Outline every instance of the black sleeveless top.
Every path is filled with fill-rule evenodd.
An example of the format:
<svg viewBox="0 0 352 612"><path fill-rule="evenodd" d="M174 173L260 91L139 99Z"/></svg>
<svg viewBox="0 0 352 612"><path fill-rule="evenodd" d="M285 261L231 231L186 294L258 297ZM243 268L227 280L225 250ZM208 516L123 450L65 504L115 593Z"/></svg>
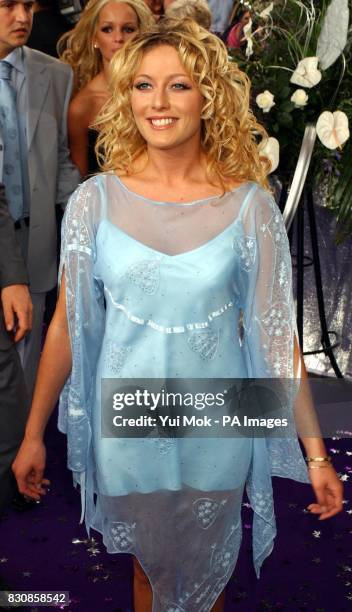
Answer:
<svg viewBox="0 0 352 612"><path fill-rule="evenodd" d="M88 129L88 171L87 176L89 176L98 172L99 172L99 168L95 152L95 146L98 134L96 130L92 129Z"/></svg>

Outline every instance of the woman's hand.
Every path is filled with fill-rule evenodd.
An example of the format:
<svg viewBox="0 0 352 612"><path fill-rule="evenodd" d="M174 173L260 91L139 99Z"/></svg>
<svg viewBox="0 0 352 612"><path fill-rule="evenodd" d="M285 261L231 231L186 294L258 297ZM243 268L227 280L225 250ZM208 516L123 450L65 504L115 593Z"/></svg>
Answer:
<svg viewBox="0 0 352 612"><path fill-rule="evenodd" d="M343 499L343 485L333 467L330 465L324 468L308 469L310 480L317 499L317 503L313 503L308 506L308 510L313 514L320 514L319 520L323 520L331 517L342 511L343 507L342 501Z"/></svg>
<svg viewBox="0 0 352 612"><path fill-rule="evenodd" d="M46 452L44 444L41 439L30 440L25 438L22 443L12 467L12 469L16 478L19 492L39 502L42 495L46 494L45 486L49 485L51 482L43 477L46 460Z"/></svg>

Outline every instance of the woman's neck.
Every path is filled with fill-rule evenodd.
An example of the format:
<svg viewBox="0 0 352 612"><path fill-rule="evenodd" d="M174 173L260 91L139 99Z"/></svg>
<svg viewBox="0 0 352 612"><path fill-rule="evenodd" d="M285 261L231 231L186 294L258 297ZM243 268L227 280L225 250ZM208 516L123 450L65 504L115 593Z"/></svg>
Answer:
<svg viewBox="0 0 352 612"><path fill-rule="evenodd" d="M108 86L109 70L109 63L104 60L103 61L101 68L100 73L99 73L103 81L105 82L106 86Z"/></svg>
<svg viewBox="0 0 352 612"><path fill-rule="evenodd" d="M186 147L182 146L168 150L157 149L149 146L146 154L138 162L136 169L136 174L142 174L147 178L151 180L156 180L162 184L176 187L188 182L202 182L207 181L206 176L206 162L205 157L199 146L190 147L188 142Z"/></svg>

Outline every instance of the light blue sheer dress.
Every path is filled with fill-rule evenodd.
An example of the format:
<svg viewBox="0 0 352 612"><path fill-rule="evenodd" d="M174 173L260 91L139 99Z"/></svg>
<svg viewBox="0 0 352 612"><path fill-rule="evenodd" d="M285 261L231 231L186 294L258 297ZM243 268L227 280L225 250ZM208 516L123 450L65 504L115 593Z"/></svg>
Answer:
<svg viewBox="0 0 352 612"><path fill-rule="evenodd" d="M245 486L253 509L253 559L257 576L264 558L271 552L276 531L271 478L274 474L308 483L307 470L296 438L234 438L222 439L176 438L114 439L101 437L101 378L157 379L293 377L293 351L295 320L291 286L291 263L287 238L280 213L271 195L251 181L221 196L181 204L152 201L130 191L115 174L100 174L81 185L71 197L64 219L61 269L65 274L68 318L72 351L72 371L60 398L59 429L68 435L68 465L81 487L82 511L88 531L91 527L101 532L109 553L134 553L146 572L153 588L153 612L208 612L234 571L241 539L241 504Z"/></svg>

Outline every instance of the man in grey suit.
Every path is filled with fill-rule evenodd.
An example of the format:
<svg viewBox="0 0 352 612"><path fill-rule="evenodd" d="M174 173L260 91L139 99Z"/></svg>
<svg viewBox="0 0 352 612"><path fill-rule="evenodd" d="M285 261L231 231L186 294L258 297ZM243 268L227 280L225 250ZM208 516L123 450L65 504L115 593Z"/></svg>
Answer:
<svg viewBox="0 0 352 612"><path fill-rule="evenodd" d="M16 238L12 219L6 205L3 185L0 184L0 289L1 293L0 306L0 512L10 500L15 490L15 480L12 474L11 466L23 437L28 408L28 403L23 373L18 354L15 348L15 341L20 341L31 327L32 307L28 287L28 277Z"/></svg>
<svg viewBox="0 0 352 612"><path fill-rule="evenodd" d="M5 184L9 208L29 274L30 290L34 308L32 331L20 345L19 351L24 369L28 393L32 394L41 346L41 335L46 293L56 285L57 270L56 225L55 206L59 204L64 208L70 195L78 185L80 178L79 172L70 160L67 142L67 111L72 89L72 72L69 66L40 52L24 47L32 27L33 5L32 0L0 0L0 179ZM14 133L18 142L17 151L14 147ZM10 160L11 156L18 160L17 164ZM11 95L15 101L11 109Z"/></svg>

